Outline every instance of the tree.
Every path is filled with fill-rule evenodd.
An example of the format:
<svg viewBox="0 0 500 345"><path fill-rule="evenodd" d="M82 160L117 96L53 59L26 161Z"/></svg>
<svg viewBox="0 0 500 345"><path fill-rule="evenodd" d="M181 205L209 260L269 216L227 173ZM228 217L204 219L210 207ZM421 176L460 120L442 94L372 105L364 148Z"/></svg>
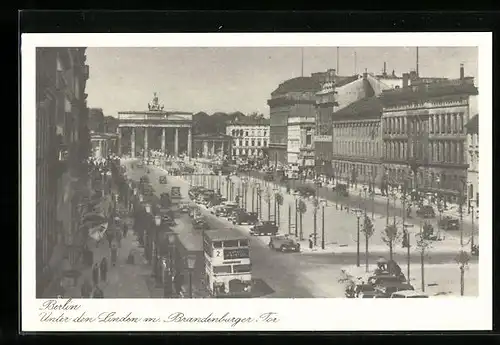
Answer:
<svg viewBox="0 0 500 345"><path fill-rule="evenodd" d="M400 233L396 224L387 224L382 234L382 238L383 242L387 244L389 247L390 260L394 259L393 258L393 249L395 244L398 240L400 237Z"/></svg>
<svg viewBox="0 0 500 345"><path fill-rule="evenodd" d="M302 223L303 218L303 214L305 214L307 210L307 207L304 201L303 200L299 200L298 204L299 218L300 224L300 228L299 239L302 240L303 240L303 221Z"/></svg>
<svg viewBox="0 0 500 345"><path fill-rule="evenodd" d="M283 195L281 193L277 192L275 196L275 198L277 206L277 221L278 227L280 224L280 206L283 205L283 201L284 201Z"/></svg>
<svg viewBox="0 0 500 345"><path fill-rule="evenodd" d="M424 260L425 254L430 247L431 246L431 242L428 237L426 237L425 233L425 229L427 225L427 229L430 224L426 223L423 228L421 228L420 232L417 236L418 238L416 242L416 245L419 250L421 259L421 288L424 293L425 291L425 285L424 264Z"/></svg>
<svg viewBox="0 0 500 345"><path fill-rule="evenodd" d="M461 296L464 296L464 272L467 266L470 259L470 257L468 253L462 249L461 249L458 254L455 260L459 265L460 273L460 292Z"/></svg>
<svg viewBox="0 0 500 345"><path fill-rule="evenodd" d="M363 233L365 237L365 254L366 272L368 272L369 264L369 254L368 256L369 250L369 240L372 236L374 233L374 227L372 222L370 218L365 214L363 226L361 230Z"/></svg>

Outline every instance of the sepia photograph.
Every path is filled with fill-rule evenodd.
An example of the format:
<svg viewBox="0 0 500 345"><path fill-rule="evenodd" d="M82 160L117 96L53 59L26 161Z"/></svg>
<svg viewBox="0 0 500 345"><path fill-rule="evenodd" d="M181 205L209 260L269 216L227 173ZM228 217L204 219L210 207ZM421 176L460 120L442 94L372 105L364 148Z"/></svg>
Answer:
<svg viewBox="0 0 500 345"><path fill-rule="evenodd" d="M459 299L480 297L479 107L483 91L479 86L479 46L413 45L337 45L330 39L330 45L258 46L35 46L35 88L34 132L27 133L35 143L36 228L22 234L37 239L30 256L34 270L33 298L42 300L46 309L57 304L85 303L85 299L128 299L116 305L135 299L151 299L155 302L201 299L348 299L398 298ZM55 323L55 313L44 313L37 321ZM113 313L96 317L100 322L115 321ZM489 241L492 232L481 229Z"/></svg>

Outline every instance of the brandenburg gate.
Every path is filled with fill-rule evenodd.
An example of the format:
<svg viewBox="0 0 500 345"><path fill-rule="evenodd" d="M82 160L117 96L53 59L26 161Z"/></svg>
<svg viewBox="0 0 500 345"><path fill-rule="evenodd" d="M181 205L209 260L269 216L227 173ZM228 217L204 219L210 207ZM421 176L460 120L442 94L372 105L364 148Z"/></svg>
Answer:
<svg viewBox="0 0 500 345"><path fill-rule="evenodd" d="M124 111L118 112L119 125L118 126L118 154L127 153L134 157L139 153L143 151L145 157L149 155L149 150L161 150L163 154L177 156L184 155L192 158L192 125L193 115L189 112L164 111L164 106L159 103L155 92L152 102L148 104L148 111ZM136 144L137 137L143 137L138 143L139 149Z"/></svg>

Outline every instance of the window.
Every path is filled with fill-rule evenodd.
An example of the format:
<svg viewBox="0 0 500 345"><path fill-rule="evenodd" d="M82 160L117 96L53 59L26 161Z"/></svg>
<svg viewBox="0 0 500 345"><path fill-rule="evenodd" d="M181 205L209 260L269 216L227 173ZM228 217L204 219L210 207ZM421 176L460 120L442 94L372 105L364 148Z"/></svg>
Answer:
<svg viewBox="0 0 500 345"><path fill-rule="evenodd" d="M251 141L251 145L252 147L255 146L255 140L252 139Z"/></svg>
<svg viewBox="0 0 500 345"><path fill-rule="evenodd" d="M306 146L310 146L312 143L312 136L311 134L307 134L306 137Z"/></svg>
<svg viewBox="0 0 500 345"><path fill-rule="evenodd" d="M447 115L443 114L439 117L441 117L441 125L440 127L441 131L439 132L444 133L445 133L446 124L446 120L445 116Z"/></svg>
<svg viewBox="0 0 500 345"><path fill-rule="evenodd" d="M263 136L266 136L267 132L268 131L264 131L263 134Z"/></svg>
<svg viewBox="0 0 500 345"><path fill-rule="evenodd" d="M236 240L232 240L228 241L224 241L224 246L225 248L230 247L238 247L238 241Z"/></svg>
<svg viewBox="0 0 500 345"><path fill-rule="evenodd" d="M236 135L236 131L233 129L231 133L232 133L232 136L235 136Z"/></svg>
<svg viewBox="0 0 500 345"><path fill-rule="evenodd" d="M263 142L263 146L266 147L267 147L267 140L264 140Z"/></svg>
<svg viewBox="0 0 500 345"><path fill-rule="evenodd" d="M245 146L247 146L248 148L249 144L249 140L245 140Z"/></svg>
<svg viewBox="0 0 500 345"><path fill-rule="evenodd" d="M237 155L236 150L237 149L233 149L232 151L232 155L235 156Z"/></svg>
<svg viewBox="0 0 500 345"><path fill-rule="evenodd" d="M230 265L227 265L223 266L213 266L213 270L214 274L229 273L231 273L231 267Z"/></svg>
<svg viewBox="0 0 500 345"><path fill-rule="evenodd" d="M245 133L246 138L247 137L249 136L249 132L247 130Z"/></svg>
<svg viewBox="0 0 500 345"><path fill-rule="evenodd" d="M233 265L233 273L246 273L251 272L251 265L249 264L242 264L240 265Z"/></svg>
<svg viewBox="0 0 500 345"><path fill-rule="evenodd" d="M239 146L243 146L243 142L240 138L239 142Z"/></svg>
<svg viewBox="0 0 500 345"><path fill-rule="evenodd" d="M257 142L257 146L261 147L259 146L261 146L261 142L259 139Z"/></svg>

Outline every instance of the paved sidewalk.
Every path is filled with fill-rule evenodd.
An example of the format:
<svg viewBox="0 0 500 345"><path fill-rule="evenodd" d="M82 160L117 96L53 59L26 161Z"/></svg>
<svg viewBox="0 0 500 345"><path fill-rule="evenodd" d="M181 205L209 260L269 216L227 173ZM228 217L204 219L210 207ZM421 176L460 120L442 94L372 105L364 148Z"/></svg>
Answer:
<svg viewBox="0 0 500 345"><path fill-rule="evenodd" d="M94 252L94 263L99 263L105 256L108 261L108 267L107 282L99 282L99 287L103 290L104 298L148 298L150 295L146 280L150 274L150 268L144 260L142 255L143 249L138 248L138 243L135 235L132 230L129 230L127 237L122 239L121 246L118 250L118 256L116 266L111 265L109 244L104 237L96 248L96 242L90 239L87 246ZM74 298L81 298L81 285L86 277L92 283L92 267L87 267L82 273L76 286L66 291L66 296ZM135 251L135 265L127 264L127 257L131 251Z"/></svg>

